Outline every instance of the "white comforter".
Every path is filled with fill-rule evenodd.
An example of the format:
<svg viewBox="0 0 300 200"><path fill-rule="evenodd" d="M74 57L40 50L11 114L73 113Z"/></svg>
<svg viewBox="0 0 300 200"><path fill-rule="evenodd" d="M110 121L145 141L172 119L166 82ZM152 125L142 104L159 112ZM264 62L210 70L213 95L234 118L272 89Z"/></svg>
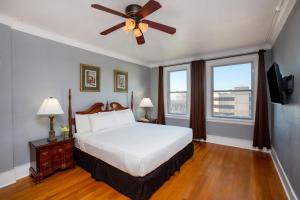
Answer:
<svg viewBox="0 0 300 200"><path fill-rule="evenodd" d="M154 124L138 123L133 124L102 131L86 133L75 134L76 140L76 146L85 152L133 176L142 177L151 172L168 160L192 141L192 130L188 128L172 126L166 126Z"/></svg>

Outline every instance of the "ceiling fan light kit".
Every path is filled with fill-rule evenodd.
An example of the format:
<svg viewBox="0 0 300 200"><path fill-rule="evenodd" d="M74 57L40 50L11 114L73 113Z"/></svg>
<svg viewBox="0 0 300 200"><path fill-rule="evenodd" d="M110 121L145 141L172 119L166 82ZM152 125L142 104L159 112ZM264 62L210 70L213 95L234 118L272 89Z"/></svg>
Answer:
<svg viewBox="0 0 300 200"><path fill-rule="evenodd" d="M138 24L139 29L144 33L148 30L149 26L148 24L141 22Z"/></svg>
<svg viewBox="0 0 300 200"><path fill-rule="evenodd" d="M138 45L141 45L145 43L144 35L143 34L150 28L156 29L163 32L170 34L176 34L176 29L172 27L155 22L149 20L143 19L162 7L161 6L160 3L154 0L149 0L143 7L139 5L135 4L128 5L125 10L126 14L111 9L98 4L92 4L91 7L112 14L125 18L126 18L126 21L116 25L100 33L102 35L106 35L123 27L123 31L127 33L131 32L133 29L133 34L136 38Z"/></svg>
<svg viewBox="0 0 300 200"><path fill-rule="evenodd" d="M139 28L135 28L137 29L134 29L133 33L135 37L141 37L142 35L142 33L140 29Z"/></svg>
<svg viewBox="0 0 300 200"><path fill-rule="evenodd" d="M136 27L136 24L134 19L128 18L126 21L125 25L127 29L132 30Z"/></svg>
<svg viewBox="0 0 300 200"><path fill-rule="evenodd" d="M124 25L123 30L125 33L128 33L132 30L130 29L129 29L126 25L125 27Z"/></svg>

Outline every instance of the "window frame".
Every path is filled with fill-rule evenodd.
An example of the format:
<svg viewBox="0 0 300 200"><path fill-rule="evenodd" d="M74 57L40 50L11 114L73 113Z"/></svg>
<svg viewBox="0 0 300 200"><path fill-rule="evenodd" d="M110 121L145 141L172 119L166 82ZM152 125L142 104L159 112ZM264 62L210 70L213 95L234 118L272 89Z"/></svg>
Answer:
<svg viewBox="0 0 300 200"><path fill-rule="evenodd" d="M165 102L164 100L165 113L165 117L168 118L188 119L189 119L190 115L190 64L185 64L181 65L177 65L168 67L164 67L164 96ZM169 94L172 93L177 93L175 92L170 92L170 86L169 73L171 72L182 71L185 70L186 70L187 76L187 91L181 93L186 93L187 95L187 110L186 114L169 113Z"/></svg>
<svg viewBox="0 0 300 200"><path fill-rule="evenodd" d="M207 91L206 89L207 99L206 97L207 104L206 111L207 117L207 121L215 122L228 123L241 124L252 125L254 124L254 120L256 104L257 77L258 60L258 56L257 54L253 54L253 55L242 56L230 58L221 59L219 60L209 61L206 63ZM226 66L240 64L244 64L246 63L251 63L252 65L252 78L251 82L252 92L252 97L251 99L252 103L251 114L251 118L228 117L218 116L214 116L213 111L213 88L214 80L213 71L214 67ZM237 91L235 90L227 90L230 91Z"/></svg>

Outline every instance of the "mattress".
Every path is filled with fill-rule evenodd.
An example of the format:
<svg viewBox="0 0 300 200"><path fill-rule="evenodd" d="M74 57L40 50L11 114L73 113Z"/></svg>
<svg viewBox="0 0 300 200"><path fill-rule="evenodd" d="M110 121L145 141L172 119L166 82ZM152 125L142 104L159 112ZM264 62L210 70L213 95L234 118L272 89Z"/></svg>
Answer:
<svg viewBox="0 0 300 200"><path fill-rule="evenodd" d="M136 177L143 177L154 170L173 156L187 145L192 142L192 130L189 128L173 126L153 124L141 123L137 122L129 125L116 127L114 128L101 131L75 134L76 142L76 147L82 151L87 153L115 167L124 172Z"/></svg>

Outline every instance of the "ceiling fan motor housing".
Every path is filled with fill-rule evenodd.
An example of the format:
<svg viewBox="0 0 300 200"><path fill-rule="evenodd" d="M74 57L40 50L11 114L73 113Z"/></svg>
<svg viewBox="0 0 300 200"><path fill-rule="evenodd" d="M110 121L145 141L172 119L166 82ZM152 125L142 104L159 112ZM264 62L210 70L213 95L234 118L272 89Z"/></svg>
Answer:
<svg viewBox="0 0 300 200"><path fill-rule="evenodd" d="M132 5L128 5L125 10L126 14L131 17L131 18L137 20L135 21L139 21L140 19L139 15L138 17L137 15L138 11L142 8L140 5L134 4L130 4Z"/></svg>

